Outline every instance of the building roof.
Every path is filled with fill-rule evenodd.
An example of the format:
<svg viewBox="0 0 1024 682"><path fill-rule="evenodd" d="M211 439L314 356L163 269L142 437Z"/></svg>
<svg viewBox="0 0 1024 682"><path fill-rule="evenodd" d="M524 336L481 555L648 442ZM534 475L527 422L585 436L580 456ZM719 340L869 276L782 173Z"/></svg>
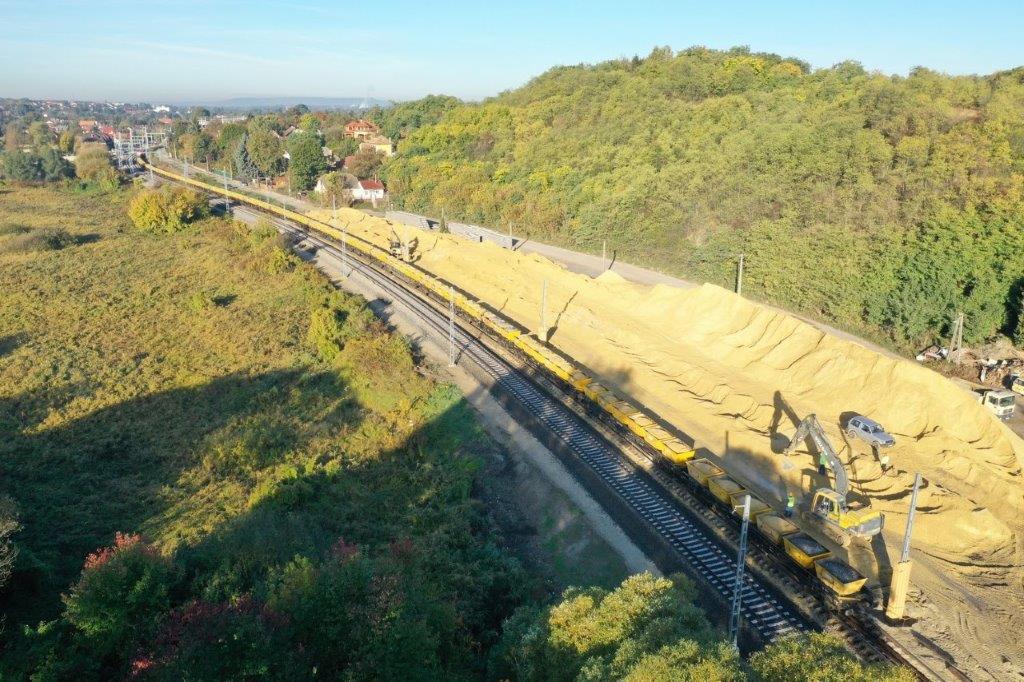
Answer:
<svg viewBox="0 0 1024 682"><path fill-rule="evenodd" d="M371 135L364 140L363 144L382 145L392 145L391 139L382 135Z"/></svg>
<svg viewBox="0 0 1024 682"><path fill-rule="evenodd" d="M359 119L357 120L348 122L345 126L346 130L371 130L376 131L380 129L373 123L364 119Z"/></svg>
<svg viewBox="0 0 1024 682"><path fill-rule="evenodd" d="M384 190L384 184L378 180L360 180L359 183L360 188L364 190Z"/></svg>

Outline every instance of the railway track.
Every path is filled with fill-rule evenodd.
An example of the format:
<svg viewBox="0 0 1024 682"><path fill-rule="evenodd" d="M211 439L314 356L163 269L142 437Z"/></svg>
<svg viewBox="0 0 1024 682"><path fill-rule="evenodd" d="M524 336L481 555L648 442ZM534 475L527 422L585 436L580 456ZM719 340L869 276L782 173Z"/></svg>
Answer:
<svg viewBox="0 0 1024 682"><path fill-rule="evenodd" d="M524 369L476 336L480 332L466 320L454 326L460 360L467 360L489 376L498 388L562 443L565 449L670 547L678 558L711 589L722 604L731 600L735 565L733 545L736 533L735 522L712 509L689 486L656 467L640 466L623 455L621 440L586 419L581 407L572 408L572 396L561 395L558 387ZM828 613L814 594L814 588L804 576L795 575L792 567L763 551L752 552L743 588L742 624L757 641L767 643L792 634L825 628L838 634L854 652L866 661L891 661L908 665L922 680L942 678L889 640L873 621ZM448 310L424 291L415 291L415 284L396 282L395 275L373 261L362 259L350 251L343 254L337 243L291 221L273 215L275 227L342 260L373 285L418 317L427 328L446 338L448 333ZM248 207L241 209L259 215L264 213Z"/></svg>
<svg viewBox="0 0 1024 682"><path fill-rule="evenodd" d="M616 449L584 423L577 415L457 324L455 340L460 360L469 360L491 377L497 386L515 400L546 428L558 435L568 449L627 504L641 518L669 543L686 563L698 571L726 604L731 599L735 572L735 556L729 552L690 515L620 455ZM275 226L340 259L344 257L355 270L381 290L418 316L421 321L443 337L448 333L448 316L369 263L357 259L350 253L343 255L336 245L282 219L275 219ZM747 573L743 588L742 613L744 624L761 641L770 642L784 636L809 631L813 627L768 587Z"/></svg>

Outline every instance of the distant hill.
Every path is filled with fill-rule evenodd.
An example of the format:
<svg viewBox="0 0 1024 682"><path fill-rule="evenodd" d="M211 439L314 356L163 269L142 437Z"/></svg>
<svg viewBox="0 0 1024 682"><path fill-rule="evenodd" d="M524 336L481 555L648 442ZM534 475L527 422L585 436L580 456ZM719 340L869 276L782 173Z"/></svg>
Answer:
<svg viewBox="0 0 1024 682"><path fill-rule="evenodd" d="M180 103L189 106L203 106L211 108L226 109L244 111L262 109L281 109L303 104L307 105L311 109L325 110L330 109L352 109L380 107L387 107L391 105L391 101L373 98L345 97L272 97L249 96L230 98L222 100L199 100Z"/></svg>
<svg viewBox="0 0 1024 682"><path fill-rule="evenodd" d="M867 72L854 61L814 71L803 61L738 48L727 51L657 48L649 56L552 69L523 86L482 103L455 105L436 121L410 132L383 171L393 198L407 209L498 226L600 254L604 240L618 256L690 278L732 286L739 254L746 254L744 293L828 320L907 349L946 336L958 311L967 314L965 337L975 343L1005 333L1024 346L1024 106L1024 69L983 76L952 77L917 67L907 78Z"/></svg>

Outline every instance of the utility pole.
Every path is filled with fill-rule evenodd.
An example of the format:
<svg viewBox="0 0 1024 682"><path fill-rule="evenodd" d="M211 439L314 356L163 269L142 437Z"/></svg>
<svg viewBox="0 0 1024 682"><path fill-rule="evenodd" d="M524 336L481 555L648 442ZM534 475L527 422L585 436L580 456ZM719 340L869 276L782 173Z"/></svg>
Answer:
<svg viewBox="0 0 1024 682"><path fill-rule="evenodd" d="M948 354L948 358L957 365L961 364L963 340L964 315L961 311L954 322Z"/></svg>
<svg viewBox="0 0 1024 682"><path fill-rule="evenodd" d="M922 479L921 475L917 472L912 492L900 561L893 570L888 601L885 615L892 621L900 621L904 616L907 593L909 586L909 577L911 569L910 552L910 543L916 509L918 494Z"/></svg>
<svg viewBox="0 0 1024 682"><path fill-rule="evenodd" d="M546 310L547 288L548 283L547 279L544 279L542 285L540 308L540 322L537 334L538 338L543 342L546 343L548 339L548 332L546 324Z"/></svg>
<svg viewBox="0 0 1024 682"><path fill-rule="evenodd" d="M738 295L742 295L742 288L745 254L740 253L739 257L738 270L737 274L736 287L736 292Z"/></svg>
<svg viewBox="0 0 1024 682"><path fill-rule="evenodd" d="M188 161L186 157L184 160L184 175L185 177L189 177Z"/></svg>
<svg viewBox="0 0 1024 682"><path fill-rule="evenodd" d="M607 241L605 238L602 243L602 260L606 262L607 264Z"/></svg>
<svg viewBox="0 0 1024 682"><path fill-rule="evenodd" d="M228 176L227 171L224 171L223 176L225 196L224 199L224 212L225 216L229 215L230 209L230 203L228 193Z"/></svg>
<svg viewBox="0 0 1024 682"><path fill-rule="evenodd" d="M336 222L337 218L337 214L336 213L337 209L336 202L336 194L332 193L332 222Z"/></svg>
<svg viewBox="0 0 1024 682"><path fill-rule="evenodd" d="M454 367L456 363L455 338L455 294L454 287L450 285L449 292L449 326L448 330L449 334L449 367Z"/></svg>
<svg viewBox="0 0 1024 682"><path fill-rule="evenodd" d="M744 495L744 501L740 541L737 560L729 625L729 635L734 649L738 649L738 637L744 582L745 554L746 556L750 508L750 495Z"/></svg>

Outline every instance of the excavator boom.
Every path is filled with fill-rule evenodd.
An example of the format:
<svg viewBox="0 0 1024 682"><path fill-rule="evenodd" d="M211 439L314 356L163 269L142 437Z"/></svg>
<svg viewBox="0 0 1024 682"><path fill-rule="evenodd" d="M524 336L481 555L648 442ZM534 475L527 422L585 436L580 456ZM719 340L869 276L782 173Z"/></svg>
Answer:
<svg viewBox="0 0 1024 682"><path fill-rule="evenodd" d="M794 436L784 451L783 455L787 455L809 436L819 452L825 454L835 478L835 490L844 500L849 490L849 483L846 471L835 450L828 439L816 415L810 414L801 421Z"/></svg>

